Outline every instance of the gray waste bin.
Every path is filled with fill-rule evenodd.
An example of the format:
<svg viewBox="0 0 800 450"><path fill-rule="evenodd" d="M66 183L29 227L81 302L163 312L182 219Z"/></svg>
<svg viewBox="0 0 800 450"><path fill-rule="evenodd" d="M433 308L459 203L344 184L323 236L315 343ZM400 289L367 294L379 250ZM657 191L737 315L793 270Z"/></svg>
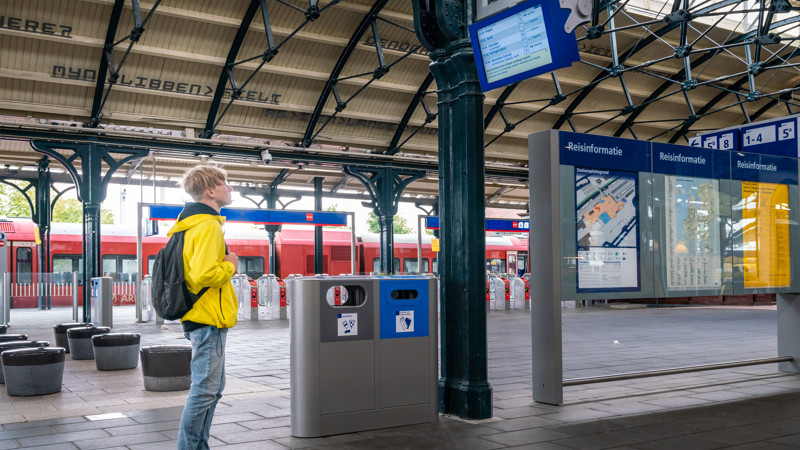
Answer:
<svg viewBox="0 0 800 450"><path fill-rule="evenodd" d="M438 330L436 298L437 280L432 277L331 277L319 276L295 278L292 283L290 307L292 318L290 350L291 414L291 434L296 437L313 437L428 422L438 421L437 354Z"/></svg>
<svg viewBox="0 0 800 450"><path fill-rule="evenodd" d="M109 327L113 327L113 312L112 307L113 303L113 279L110 277L97 277L91 279L91 311L93 320L98 326Z"/></svg>

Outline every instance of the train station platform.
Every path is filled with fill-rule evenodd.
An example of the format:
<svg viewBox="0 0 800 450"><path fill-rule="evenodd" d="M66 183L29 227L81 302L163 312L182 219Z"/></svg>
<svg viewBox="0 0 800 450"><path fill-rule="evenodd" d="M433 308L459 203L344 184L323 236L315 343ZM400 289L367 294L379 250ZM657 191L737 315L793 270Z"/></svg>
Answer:
<svg viewBox="0 0 800 450"><path fill-rule="evenodd" d="M565 388L565 406L553 406L533 403L531 387L530 316L522 311L490 311L488 320L490 381L493 387L494 418L481 421L466 421L444 416L436 423L308 439L291 438L289 424L289 323L285 321L242 321L228 336L227 386L211 427L211 448L250 449L311 448L361 449L384 448L443 448L492 449L496 448L573 449L628 448L643 449L800 448L800 375L779 373L773 364ZM564 377L571 378L776 356L776 307L615 309L592 307L563 310ZM141 369L111 372L97 372L94 361L74 361L67 357L62 393L38 397L7 397L3 388L0 409L0 449L27 448L96 448L175 449L181 410L188 391L160 393L144 391ZM53 341L52 324L72 321L68 308L47 311L11 310L11 333L26 333L32 339ZM153 324L134 324L132 307L115 307L114 331L142 332L142 344L185 343L178 323L162 329Z"/></svg>

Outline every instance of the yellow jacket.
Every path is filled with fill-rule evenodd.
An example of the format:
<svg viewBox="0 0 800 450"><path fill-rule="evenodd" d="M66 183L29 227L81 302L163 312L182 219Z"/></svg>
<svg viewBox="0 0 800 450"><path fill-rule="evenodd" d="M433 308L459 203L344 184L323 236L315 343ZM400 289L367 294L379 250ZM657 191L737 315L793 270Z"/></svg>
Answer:
<svg viewBox="0 0 800 450"><path fill-rule="evenodd" d="M183 255L184 265L184 275L189 291L196 294L204 287L210 287L198 300L190 311L181 318L182 322L186 321L214 326L218 328L231 328L237 324L238 304L231 280L236 269L232 263L222 259L227 251L221 226L226 221L223 216L201 213L186 216L189 205L180 215L181 219L168 231L167 236L185 230Z"/></svg>

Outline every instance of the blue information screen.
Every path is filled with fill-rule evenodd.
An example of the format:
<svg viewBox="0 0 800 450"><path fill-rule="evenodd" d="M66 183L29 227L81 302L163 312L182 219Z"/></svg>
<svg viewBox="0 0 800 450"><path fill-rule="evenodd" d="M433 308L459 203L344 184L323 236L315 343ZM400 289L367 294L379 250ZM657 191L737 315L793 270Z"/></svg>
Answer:
<svg viewBox="0 0 800 450"><path fill-rule="evenodd" d="M574 32L567 34L563 29L569 11L561 9L556 1L550 0L530 0L470 26L470 34L482 89L487 91L567 66L580 59Z"/></svg>

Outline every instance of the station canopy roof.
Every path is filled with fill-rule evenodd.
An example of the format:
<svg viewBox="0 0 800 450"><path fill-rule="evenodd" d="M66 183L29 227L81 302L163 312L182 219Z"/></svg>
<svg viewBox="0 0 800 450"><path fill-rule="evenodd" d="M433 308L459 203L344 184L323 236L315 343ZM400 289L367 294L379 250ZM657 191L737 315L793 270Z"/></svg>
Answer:
<svg viewBox="0 0 800 450"><path fill-rule="evenodd" d="M120 174L130 180L177 180L184 170L202 160L213 160L228 171L231 181L257 187L267 185L283 173L281 188L307 189L315 176L323 177L325 191L364 193L362 184L341 172L341 164L384 164L425 170L428 175L407 187L404 198L433 201L438 197L436 84L429 72L430 57L415 35L411 0L168 0L153 2L122 0L4 0L0 6L0 139L0 175L12 175L33 167L40 158L24 138L83 140L101 135L122 145L138 143L152 150L149 157L124 167ZM800 86L797 3L793 0L742 1L656 0L595 1L596 19L576 29L581 61L563 69L485 93L485 145L487 206L527 208L527 135L551 128L597 134L683 144L695 133L800 112L795 92ZM261 149L270 149L274 161L266 166L259 157Z"/></svg>

